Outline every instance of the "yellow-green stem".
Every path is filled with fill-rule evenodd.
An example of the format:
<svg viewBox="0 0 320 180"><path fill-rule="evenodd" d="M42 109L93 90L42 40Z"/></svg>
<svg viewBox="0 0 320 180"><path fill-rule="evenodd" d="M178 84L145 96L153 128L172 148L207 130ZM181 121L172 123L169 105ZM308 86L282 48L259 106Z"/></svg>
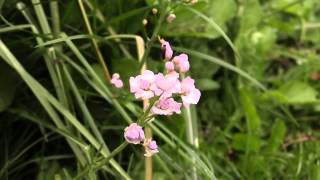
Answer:
<svg viewBox="0 0 320 180"><path fill-rule="evenodd" d="M110 74L108 69L101 52L98 45L97 41L93 38L92 39L92 44L96 54L98 61L102 67L103 68L104 76L107 82L109 82L111 78L110 79ZM83 19L89 35L92 36L93 36L93 32L88 18L87 15L85 8L83 4L82 0L78 0L78 2Z"/></svg>

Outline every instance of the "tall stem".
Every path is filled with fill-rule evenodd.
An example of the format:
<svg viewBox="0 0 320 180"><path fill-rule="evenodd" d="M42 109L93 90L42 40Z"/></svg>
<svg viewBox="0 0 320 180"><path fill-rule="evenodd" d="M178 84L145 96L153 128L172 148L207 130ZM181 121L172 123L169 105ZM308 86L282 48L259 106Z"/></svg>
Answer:
<svg viewBox="0 0 320 180"><path fill-rule="evenodd" d="M93 37L92 39L92 44L93 46L98 60L103 69L104 75L105 78L107 82L109 82L111 78L110 79L110 74L106 64L103 57L96 40ZM83 19L89 35L92 36L93 36L93 32L88 18L87 15L85 8L83 4L82 0L78 0L78 2Z"/></svg>

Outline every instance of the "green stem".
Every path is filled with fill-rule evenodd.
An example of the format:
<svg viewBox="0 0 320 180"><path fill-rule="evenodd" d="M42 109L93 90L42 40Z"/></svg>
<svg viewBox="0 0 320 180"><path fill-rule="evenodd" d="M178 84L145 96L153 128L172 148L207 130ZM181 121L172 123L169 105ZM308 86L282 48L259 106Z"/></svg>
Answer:
<svg viewBox="0 0 320 180"><path fill-rule="evenodd" d="M151 37L149 41L147 42L146 47L145 53L144 53L139 65L139 69L141 69L145 63L150 52L151 48L153 44L157 38L162 24L167 14L166 10L167 6L167 4L168 3L160 1L163 3L160 8L161 9L160 14L160 16L156 26Z"/></svg>

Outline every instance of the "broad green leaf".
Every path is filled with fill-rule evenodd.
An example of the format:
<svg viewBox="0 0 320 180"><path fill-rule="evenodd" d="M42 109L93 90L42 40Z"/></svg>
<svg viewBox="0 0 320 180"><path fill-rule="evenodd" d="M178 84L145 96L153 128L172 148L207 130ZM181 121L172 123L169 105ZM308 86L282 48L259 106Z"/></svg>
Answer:
<svg viewBox="0 0 320 180"><path fill-rule="evenodd" d="M240 89L240 99L242 107L246 117L246 121L248 129L247 129L249 133L255 135L259 135L260 133L261 127L261 121L256 109L256 107L254 103L253 97L251 96L252 92L244 87Z"/></svg>
<svg viewBox="0 0 320 180"><path fill-rule="evenodd" d="M12 102L14 97L15 91L17 84L17 78L15 74L13 72L6 64L0 63L0 112L4 111Z"/></svg>
<svg viewBox="0 0 320 180"><path fill-rule="evenodd" d="M284 85L279 89L280 93L282 93L286 99L288 104L296 104L313 103L317 101L316 95L317 97L317 91L307 83L298 81L293 81L295 82L289 82Z"/></svg>
<svg viewBox="0 0 320 180"><path fill-rule="evenodd" d="M271 135L270 139L269 140L267 148L269 153L275 153L280 147L284 140L286 132L286 126L283 120L276 120L275 124L272 126Z"/></svg>
<svg viewBox="0 0 320 180"><path fill-rule="evenodd" d="M289 13L300 16L304 16L305 15L312 10L313 6L315 5L316 1L312 0L305 0L301 1L293 0L273 0L271 3L271 5L274 9L286 12L287 13Z"/></svg>
<svg viewBox="0 0 320 180"><path fill-rule="evenodd" d="M243 151L243 152L247 151L252 152L257 152L259 151L261 146L261 142L259 138L259 137L252 135L240 133L238 133L234 135L232 145L233 148L239 151Z"/></svg>
<svg viewBox="0 0 320 180"><path fill-rule="evenodd" d="M194 15L194 13L188 11L186 6L178 6L174 11L177 18L170 24L165 24L161 32L167 36L191 36L195 37L216 38L221 35L211 26L205 21L199 17ZM213 0L208 2L200 1L191 7L207 15L209 18L214 20L222 29L226 30L225 24L228 20L235 16L236 12L236 5L235 1L231 0Z"/></svg>
<svg viewBox="0 0 320 180"><path fill-rule="evenodd" d="M198 87L199 89L204 91L213 90L219 89L220 87L219 83L213 80L209 79L197 79L196 82L197 89Z"/></svg>
<svg viewBox="0 0 320 180"><path fill-rule="evenodd" d="M315 103L318 101L317 98L317 94L318 94L316 90L308 84L304 82L300 81L291 81L283 85L277 90L275 90L269 91L262 95L262 98L267 99L265 100L272 99L277 99L277 101L282 103L285 104L306 104Z"/></svg>

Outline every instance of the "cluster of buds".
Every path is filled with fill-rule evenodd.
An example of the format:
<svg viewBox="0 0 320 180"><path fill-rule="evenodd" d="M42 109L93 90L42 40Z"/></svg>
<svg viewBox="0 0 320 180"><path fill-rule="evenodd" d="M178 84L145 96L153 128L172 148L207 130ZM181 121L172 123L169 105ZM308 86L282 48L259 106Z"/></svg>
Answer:
<svg viewBox="0 0 320 180"><path fill-rule="evenodd" d="M156 74L150 70L144 70L141 74L134 77L130 77L129 81L130 87L130 92L134 94L135 98L141 100L155 100L150 106L150 111L146 114L157 115L164 115L168 116L181 113L181 107L183 106L187 108L192 104L197 104L201 95L200 91L195 86L195 81L190 76L184 77L185 73L189 71L190 66L187 54L180 54L176 56L173 56L173 51L169 43L162 39L160 40L163 60L165 61L165 65L166 73L158 73ZM145 156L150 156L158 152L158 148L156 142L151 139L145 139L143 128L138 123L133 123L125 128L124 136L127 142L133 144L142 144L145 149ZM112 84L119 87L120 76L116 74L113 77Z"/></svg>

